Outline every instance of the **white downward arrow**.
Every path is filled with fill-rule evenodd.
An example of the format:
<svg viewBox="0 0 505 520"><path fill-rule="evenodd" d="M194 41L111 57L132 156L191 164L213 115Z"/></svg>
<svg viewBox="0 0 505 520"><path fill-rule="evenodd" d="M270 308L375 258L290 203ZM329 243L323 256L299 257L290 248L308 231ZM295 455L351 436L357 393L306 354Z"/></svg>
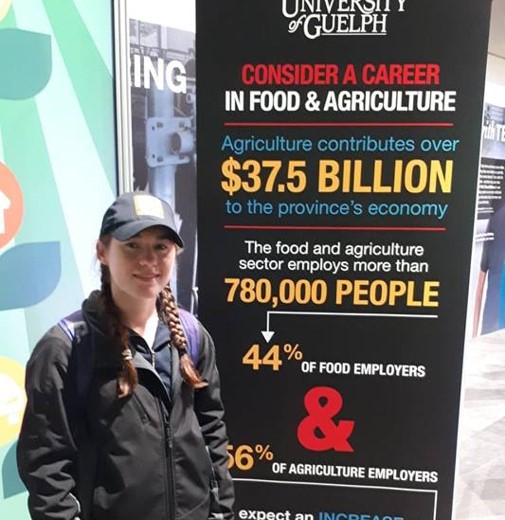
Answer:
<svg viewBox="0 0 505 520"><path fill-rule="evenodd" d="M261 332L267 344L276 332L270 330L270 314L297 315L332 316L360 317L398 318L414 318L429 319L438 318L438 315L430 314L410 314L388 313L363 313L341 312L321 312L299 311L267 311L266 324L266 330L261 331Z"/></svg>

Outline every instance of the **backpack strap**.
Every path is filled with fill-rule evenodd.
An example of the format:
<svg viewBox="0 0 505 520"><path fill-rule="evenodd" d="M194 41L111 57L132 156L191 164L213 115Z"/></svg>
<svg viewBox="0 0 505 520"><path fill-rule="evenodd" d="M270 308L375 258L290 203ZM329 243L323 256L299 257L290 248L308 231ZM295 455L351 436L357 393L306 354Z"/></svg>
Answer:
<svg viewBox="0 0 505 520"><path fill-rule="evenodd" d="M188 346L188 352L194 364L196 365L198 361L200 348L200 329L198 321L193 314L183 309L179 308L179 316L186 338Z"/></svg>
<svg viewBox="0 0 505 520"><path fill-rule="evenodd" d="M64 400L69 426L75 441L79 448L78 453L77 494L81 508L79 518L85 520L90 518L89 507L92 502L94 487L93 481L96 469L96 451L89 442L86 442L84 432L87 423L83 420L88 392L92 382L94 363L94 351L92 347L92 340L89 328L83 316L81 309L59 320L58 325L71 341L71 351L65 384L64 395ZM87 471L81 471L80 460L86 461Z"/></svg>
<svg viewBox="0 0 505 520"><path fill-rule="evenodd" d="M82 311L78 310L62 319L57 323L70 340L72 345L67 374L66 389L66 402L67 414L72 429L76 428L83 415L87 396L93 373L94 358L90 342L90 336L88 327L83 317Z"/></svg>
<svg viewBox="0 0 505 520"><path fill-rule="evenodd" d="M61 319L58 323L67 336L72 342L76 336L82 336L83 328L87 329L87 326L85 322L83 317L82 310L80 309Z"/></svg>
<svg viewBox="0 0 505 520"><path fill-rule="evenodd" d="M72 346L67 375L66 393L67 397L66 403L69 420L72 426L78 425L80 419L83 415L88 392L93 375L94 356L88 327L83 317L82 311L78 310L60 320L58 324L63 331L71 341ZM179 309L179 315L188 345L188 352L194 364L198 362L200 345L200 329L198 321L194 315L183 309Z"/></svg>

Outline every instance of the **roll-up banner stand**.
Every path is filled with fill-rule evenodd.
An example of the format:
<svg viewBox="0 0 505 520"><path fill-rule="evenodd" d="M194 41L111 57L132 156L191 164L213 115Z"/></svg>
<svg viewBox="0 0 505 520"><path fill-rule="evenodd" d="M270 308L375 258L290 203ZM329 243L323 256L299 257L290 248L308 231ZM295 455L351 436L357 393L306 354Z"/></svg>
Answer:
<svg viewBox="0 0 505 520"><path fill-rule="evenodd" d="M475 217L474 242L471 267L467 319L467 340L465 351L462 400L458 432L458 448L454 508L453 516L454 520L475 520L482 517L501 518L505 509L505 499L501 476L505 461L504 437L505 385L504 371L505 363L505 278L504 274L505 246L504 242L505 164L505 85L489 81L492 60L488 65L482 123L480 168ZM495 2L492 15L490 43L493 39L493 23ZM503 24L504 17L498 18Z"/></svg>
<svg viewBox="0 0 505 520"><path fill-rule="evenodd" d="M26 491L18 475L16 461L16 444L26 402L24 390L25 364L38 339L62 317L78 308L84 297L100 282L94 256L95 244L103 213L117 193L113 39L111 3L98 0L0 0L0 326L2 333L0 344L0 519L5 520L25 520L29 518Z"/></svg>
<svg viewBox="0 0 505 520"><path fill-rule="evenodd" d="M146 190L167 201L175 210L180 233L185 244L184 252L171 281L171 286L181 306L196 313L198 297L196 283L197 262L196 137L195 23L195 5L193 0L166 0L162 6L158 0L118 0L116 8L119 41L116 56L119 63L118 77L122 79L118 87L118 120L123 152L119 157L119 191Z"/></svg>
<svg viewBox="0 0 505 520"><path fill-rule="evenodd" d="M490 0L257 0L250 2L197 0L197 14L193 0L64 0L0 0L0 320L4 334L0 350L0 518L27 520L26 493L16 471L15 450L24 404L24 365L37 340L58 318L74 310L97 283L93 252L102 213L119 190L147 189L174 204L186 246L174 285L180 305L198 314L216 341L230 441L230 468L236 482L236 518L263 520L396 520L450 519L451 513L468 280L476 197L481 122L496 121L501 102L491 101L481 119Z"/></svg>
<svg viewBox="0 0 505 520"><path fill-rule="evenodd" d="M490 2L479 0L256 0L252 2L196 0L199 258L199 314L216 340L230 442L230 465L237 489L236 513L240 520L449 520L452 509L469 275L475 211Z"/></svg>

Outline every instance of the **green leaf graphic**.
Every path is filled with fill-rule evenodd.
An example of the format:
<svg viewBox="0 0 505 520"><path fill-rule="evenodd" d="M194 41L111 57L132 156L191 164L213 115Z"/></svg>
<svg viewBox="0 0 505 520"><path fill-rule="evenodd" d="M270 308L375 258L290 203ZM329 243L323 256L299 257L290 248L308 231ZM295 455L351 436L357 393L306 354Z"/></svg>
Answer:
<svg viewBox="0 0 505 520"><path fill-rule="evenodd" d="M49 80L52 70L51 39L49 35L9 28L0 30L0 98L14 100L26 99L34 96L44 88Z"/></svg>
<svg viewBox="0 0 505 520"><path fill-rule="evenodd" d="M0 311L5 310L28 307L34 305L47 298L56 288L61 277L61 258L59 242L40 242L19 245L7 250L0 258L0 286L3 290L0 294Z"/></svg>
<svg viewBox="0 0 505 520"><path fill-rule="evenodd" d="M3 461L2 467L3 489L3 498L6 499L18 494L23 493L26 489L18 474L16 458L16 443L14 443L9 450Z"/></svg>

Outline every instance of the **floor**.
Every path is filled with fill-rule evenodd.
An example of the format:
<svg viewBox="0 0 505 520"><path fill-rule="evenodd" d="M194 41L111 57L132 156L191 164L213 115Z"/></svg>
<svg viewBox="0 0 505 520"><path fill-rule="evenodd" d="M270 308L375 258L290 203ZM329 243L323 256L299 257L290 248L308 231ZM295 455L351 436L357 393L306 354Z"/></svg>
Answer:
<svg viewBox="0 0 505 520"><path fill-rule="evenodd" d="M456 474L456 483L453 520L476 520L505 519L505 330L501 330L472 340L468 343L465 361L464 392L460 423L458 462Z"/></svg>

